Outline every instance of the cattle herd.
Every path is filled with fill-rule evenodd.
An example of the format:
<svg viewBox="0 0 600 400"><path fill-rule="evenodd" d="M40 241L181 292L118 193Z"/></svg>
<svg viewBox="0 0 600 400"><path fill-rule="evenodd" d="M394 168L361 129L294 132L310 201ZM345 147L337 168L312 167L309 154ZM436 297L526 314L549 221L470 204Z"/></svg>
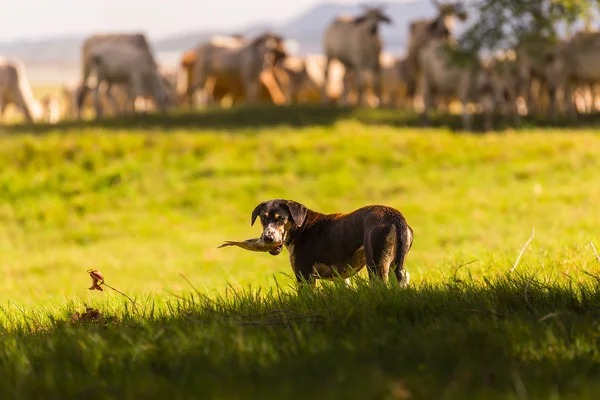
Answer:
<svg viewBox="0 0 600 400"><path fill-rule="evenodd" d="M517 125L521 115L543 113L551 118L564 111L574 118L581 112L590 112L596 109L596 82L600 81L600 31L582 30L556 43L536 37L521 39L517 47L485 57L472 57L462 63L456 63L443 47L455 45L454 24L468 19L467 11L461 3L442 3L435 1L437 16L411 21L408 26L409 40L404 57L395 57L384 51L378 28L380 24L392 22L381 7L366 7L360 16L334 18L323 33L323 54L293 56L287 53L285 38L269 30L251 38L238 35L216 36L183 53L177 68L166 68L158 64L144 34L98 34L87 37L82 46L80 80L75 84L63 86L62 91L37 100L33 94L21 60L0 58L0 119L8 103L14 103L29 122L55 122L64 118L82 118L82 112L88 109L97 116L152 109L164 111L172 107L193 107L199 103L211 105L271 103L281 105L297 103L317 103L399 108L413 108L420 112L424 124L429 124L429 113L433 108L449 110L453 101L461 104L463 128L471 130L471 116L475 111L483 113L485 129L492 129L493 116L498 112Z"/></svg>

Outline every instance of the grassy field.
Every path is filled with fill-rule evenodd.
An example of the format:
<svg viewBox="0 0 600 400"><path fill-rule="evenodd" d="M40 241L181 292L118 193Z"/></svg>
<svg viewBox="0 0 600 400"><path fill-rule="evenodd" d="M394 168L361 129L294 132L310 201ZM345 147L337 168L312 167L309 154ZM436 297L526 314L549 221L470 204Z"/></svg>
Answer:
<svg viewBox="0 0 600 400"><path fill-rule="evenodd" d="M599 264L589 242L600 248L600 184L600 138L593 128L517 130L483 135L453 132L457 119L431 129L416 129L413 119L392 111L358 111L304 107L239 109L85 122L68 122L53 126L0 126L0 265L3 273L0 283L0 391L3 398L68 397L103 398L306 398L311 395L322 398L594 398L600 386L600 309ZM286 251L277 257L230 248L216 249L225 240L246 239L260 235L260 227L250 227L250 212L260 201L278 197L293 199L321 212L345 212L366 204L381 203L399 208L416 234L406 263L412 279L410 289L371 287L363 282L364 270L349 289L325 283L314 293L295 293ZM135 305L113 290L90 291L89 267L101 270L108 283L134 299ZM102 321L69 323L71 313L85 311L87 305L100 310ZM534 229L536 234L512 274L507 274Z"/></svg>

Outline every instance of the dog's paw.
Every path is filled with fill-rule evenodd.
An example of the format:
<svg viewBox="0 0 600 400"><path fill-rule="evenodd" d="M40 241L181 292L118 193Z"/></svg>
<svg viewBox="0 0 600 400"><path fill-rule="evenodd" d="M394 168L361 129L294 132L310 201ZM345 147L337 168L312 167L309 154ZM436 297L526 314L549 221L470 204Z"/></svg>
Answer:
<svg viewBox="0 0 600 400"><path fill-rule="evenodd" d="M410 275L406 270L402 270L399 274L398 279L398 285L403 288L408 287L408 286L410 282Z"/></svg>

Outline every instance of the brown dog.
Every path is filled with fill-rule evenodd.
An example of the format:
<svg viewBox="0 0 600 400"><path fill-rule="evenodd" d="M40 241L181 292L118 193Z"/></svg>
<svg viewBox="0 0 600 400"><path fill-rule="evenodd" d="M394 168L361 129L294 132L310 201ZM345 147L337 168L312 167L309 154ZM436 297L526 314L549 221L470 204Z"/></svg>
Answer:
<svg viewBox="0 0 600 400"><path fill-rule="evenodd" d="M346 214L324 214L313 211L298 202L281 199L273 199L260 204L253 210L251 225L259 216L263 229L261 238L264 242L280 244L269 252L273 255L280 254L284 245L288 249L291 266L299 283L306 282L314 284L316 278L329 279L341 277L349 284L349 277L358 272L366 265L371 279L380 278L387 282L390 268L395 268L395 273L400 286L406 286L409 282L409 275L404 269L405 258L412 245L414 234L401 213L395 209L380 205L367 206Z"/></svg>

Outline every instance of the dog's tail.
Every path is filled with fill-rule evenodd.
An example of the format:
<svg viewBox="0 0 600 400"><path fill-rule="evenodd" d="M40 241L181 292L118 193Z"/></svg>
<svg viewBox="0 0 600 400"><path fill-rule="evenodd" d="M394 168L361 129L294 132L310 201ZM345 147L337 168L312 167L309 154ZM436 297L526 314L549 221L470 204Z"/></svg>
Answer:
<svg viewBox="0 0 600 400"><path fill-rule="evenodd" d="M408 286L410 278L408 272L404 270L404 264L406 256L412 246L414 235L413 231L405 221L404 223L395 225L396 235L396 251L394 263L395 265L395 272L399 285L404 286Z"/></svg>

